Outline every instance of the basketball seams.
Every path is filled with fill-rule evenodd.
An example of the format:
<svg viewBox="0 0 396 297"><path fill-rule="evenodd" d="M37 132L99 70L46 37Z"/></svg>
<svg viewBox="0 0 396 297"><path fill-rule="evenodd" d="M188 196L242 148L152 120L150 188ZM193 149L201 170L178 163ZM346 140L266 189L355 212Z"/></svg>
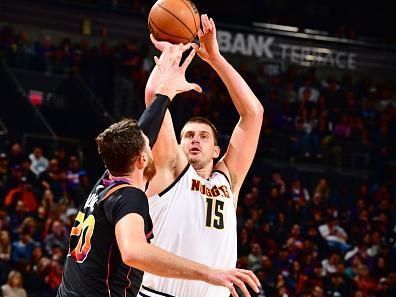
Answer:
<svg viewBox="0 0 396 297"><path fill-rule="evenodd" d="M156 5L164 10L170 14L176 19L191 33L193 39L195 36L194 34L187 25L177 16L168 9L162 6L161 4L157 3ZM182 39L186 39L188 38L184 38ZM158 28L157 24L156 27ZM195 18L194 21L195 23Z"/></svg>
<svg viewBox="0 0 396 297"><path fill-rule="evenodd" d="M173 37L180 39L187 40L189 42L191 41L187 38L175 35L167 32L161 29L152 19L153 18L149 18L149 24L150 22L152 26L153 25L156 29L162 33L167 35Z"/></svg>
<svg viewBox="0 0 396 297"><path fill-rule="evenodd" d="M195 18L194 11L192 11L191 6L190 4L183 0L180 1L183 2L188 8L192 15L194 22L195 29L198 33L199 28L197 28L197 24Z"/></svg>

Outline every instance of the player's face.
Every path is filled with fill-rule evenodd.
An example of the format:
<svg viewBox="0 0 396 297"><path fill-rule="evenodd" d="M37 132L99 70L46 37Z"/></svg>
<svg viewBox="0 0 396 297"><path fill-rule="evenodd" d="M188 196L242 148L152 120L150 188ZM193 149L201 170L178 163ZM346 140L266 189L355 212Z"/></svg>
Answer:
<svg viewBox="0 0 396 297"><path fill-rule="evenodd" d="M204 167L209 163L212 162L213 158L217 158L219 155L219 147L215 145L213 133L210 126L206 124L202 123L189 123L184 126L181 135L181 146L190 164L196 169L200 169Z"/></svg>
<svg viewBox="0 0 396 297"><path fill-rule="evenodd" d="M150 147L148 138L144 135L145 141L146 143L144 151L148 159L147 165L144 170L143 173L143 174L147 181L149 181L154 177L156 173L156 169L154 161L152 152Z"/></svg>

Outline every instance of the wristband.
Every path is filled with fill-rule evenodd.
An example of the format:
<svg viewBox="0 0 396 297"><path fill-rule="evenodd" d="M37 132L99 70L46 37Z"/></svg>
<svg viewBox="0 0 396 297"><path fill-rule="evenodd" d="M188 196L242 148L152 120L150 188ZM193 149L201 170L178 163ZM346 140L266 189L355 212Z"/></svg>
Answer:
<svg viewBox="0 0 396 297"><path fill-rule="evenodd" d="M138 125L142 131L148 138L150 147L153 147L157 139L164 117L167 109L170 104L171 100L167 96L159 94L155 94L154 98L151 104L145 110L139 119Z"/></svg>

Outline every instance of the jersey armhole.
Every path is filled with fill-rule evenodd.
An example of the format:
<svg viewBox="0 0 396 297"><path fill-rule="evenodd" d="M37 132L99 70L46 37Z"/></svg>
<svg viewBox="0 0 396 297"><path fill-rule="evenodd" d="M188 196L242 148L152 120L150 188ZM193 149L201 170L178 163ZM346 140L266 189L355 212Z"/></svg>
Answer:
<svg viewBox="0 0 396 297"><path fill-rule="evenodd" d="M187 165L180 174L171 184L158 194L159 197L163 196L165 194L171 189L172 189L173 185L174 187L175 185L185 174L189 168L190 166L190 164L187 164Z"/></svg>
<svg viewBox="0 0 396 297"><path fill-rule="evenodd" d="M232 190L232 186L230 181L226 174L222 171L220 170L215 170L211 172L214 173L216 172L219 173L224 176L229 185L231 190Z"/></svg>

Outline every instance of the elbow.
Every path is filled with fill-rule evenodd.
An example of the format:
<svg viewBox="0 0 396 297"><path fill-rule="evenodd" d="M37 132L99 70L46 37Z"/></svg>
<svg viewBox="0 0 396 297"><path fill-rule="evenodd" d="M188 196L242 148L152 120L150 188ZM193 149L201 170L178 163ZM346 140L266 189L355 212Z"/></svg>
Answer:
<svg viewBox="0 0 396 297"><path fill-rule="evenodd" d="M139 266L140 261L139 258L138 254L133 252L127 251L129 252L123 253L121 253L121 257L122 261L125 265L132 266L134 267Z"/></svg>
<svg viewBox="0 0 396 297"><path fill-rule="evenodd" d="M264 114L264 109L263 105L259 102L258 101L256 105L255 105L253 114L255 118L258 122L262 122Z"/></svg>
<svg viewBox="0 0 396 297"><path fill-rule="evenodd" d="M262 104L260 103L257 104L256 112L258 116L262 119L264 115L264 108Z"/></svg>
<svg viewBox="0 0 396 297"><path fill-rule="evenodd" d="M253 105L250 106L249 109L245 110L243 113L240 113L240 117L243 119L244 119L252 124L256 125L256 124L261 126L263 120L264 114L264 108L260 102L258 102Z"/></svg>
<svg viewBox="0 0 396 297"><path fill-rule="evenodd" d="M140 252L139 254L138 249L133 248L126 251L121 251L121 256L122 260L125 265L132 266L137 267L135 266L140 266L139 264L141 261Z"/></svg>
<svg viewBox="0 0 396 297"><path fill-rule="evenodd" d="M132 266L133 261L134 263L134 258L135 258L134 254L128 251L129 252L121 252L121 256L122 260L123 263L128 266Z"/></svg>

